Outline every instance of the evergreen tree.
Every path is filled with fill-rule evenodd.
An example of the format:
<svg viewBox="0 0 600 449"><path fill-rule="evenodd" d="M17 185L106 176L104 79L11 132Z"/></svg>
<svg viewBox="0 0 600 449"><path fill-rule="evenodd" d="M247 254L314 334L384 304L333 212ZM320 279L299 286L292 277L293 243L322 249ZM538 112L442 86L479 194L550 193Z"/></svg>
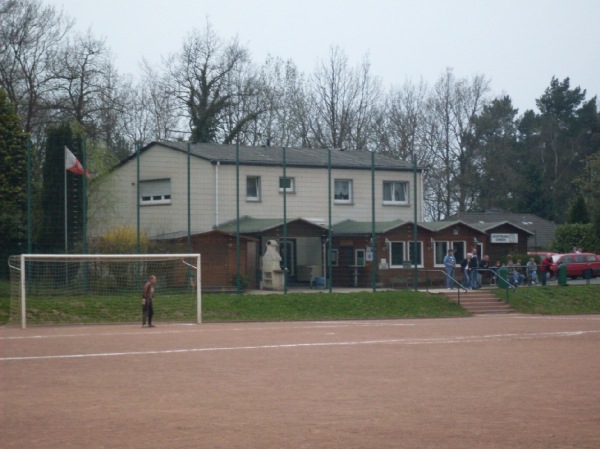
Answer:
<svg viewBox="0 0 600 449"><path fill-rule="evenodd" d="M76 124L67 123L47 130L46 156L43 169L42 206L43 211L42 226L39 245L41 251L51 253L70 253L81 242L83 219L82 209L83 191L83 185L82 176L65 171L65 145L76 156L79 161L83 160L81 147L82 133ZM65 206L67 211L67 235L65 239ZM65 203L65 189L67 197ZM65 174L66 176L66 190L65 187Z"/></svg>
<svg viewBox="0 0 600 449"><path fill-rule="evenodd" d="M572 224L586 224L590 222L590 219L588 211L585 200L581 194L578 194L571 203L568 214L567 223Z"/></svg>
<svg viewBox="0 0 600 449"><path fill-rule="evenodd" d="M26 234L26 210L27 192L26 188L27 172L27 135L23 130L22 123L13 106L8 99L6 92L0 88L0 233L0 257L4 262L10 253L19 253L23 251L22 247ZM5 262L0 269L0 275L6 275Z"/></svg>
<svg viewBox="0 0 600 449"><path fill-rule="evenodd" d="M600 254L600 209L596 209L593 216L592 227L592 233L594 242L592 247L588 248L588 250L597 254Z"/></svg>
<svg viewBox="0 0 600 449"><path fill-rule="evenodd" d="M542 202L552 205L549 214L540 214L545 218L564 223L567 213L564 207L574 195L575 187L572 181L583 171L586 158L599 150L600 124L597 111L596 98L585 101L586 91L578 87L571 88L569 77L561 81L553 78L550 85L536 103L540 111L536 118L536 145L528 146L528 151L536 161L542 172L543 188Z"/></svg>
<svg viewBox="0 0 600 449"><path fill-rule="evenodd" d="M512 101L508 95L494 100L483 108L483 112L475 118L472 134L472 139L478 155L477 166L478 172L472 174L472 182L477 192L474 209L482 211L496 208L509 211L515 207L516 186L518 185L518 172L519 164L517 148L517 132L515 118L518 111L512 105Z"/></svg>

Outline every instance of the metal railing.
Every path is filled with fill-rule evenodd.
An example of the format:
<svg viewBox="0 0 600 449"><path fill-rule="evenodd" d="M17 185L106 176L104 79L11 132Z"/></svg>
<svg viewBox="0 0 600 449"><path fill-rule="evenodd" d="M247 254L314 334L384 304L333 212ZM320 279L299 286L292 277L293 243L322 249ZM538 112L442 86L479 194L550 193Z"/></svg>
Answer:
<svg viewBox="0 0 600 449"><path fill-rule="evenodd" d="M421 272L425 272L426 282L425 280L426 291L429 292L429 272L441 273L445 276L445 280L448 279L452 280L454 284L458 286L457 293L457 301L460 306L460 299L461 289L465 291L466 294L470 289L466 287L463 284L453 277L447 274L445 270L431 270L420 270ZM510 298L509 293L510 289L516 290L515 286L513 286L511 282L502 276L494 269L485 269L481 268L483 269L478 269L479 273L487 271L493 274L493 276L502 281L506 286L505 288L506 292L506 304L510 303Z"/></svg>
<svg viewBox="0 0 600 449"><path fill-rule="evenodd" d="M429 292L429 272L441 273L445 276L445 280L450 279L453 283L453 285L458 285L457 292L457 302L460 306L460 297L461 289L468 293L468 289L456 279L453 277L448 275L445 270L438 270L428 269L419 271L425 272L425 277L426 277L425 281L426 291Z"/></svg>

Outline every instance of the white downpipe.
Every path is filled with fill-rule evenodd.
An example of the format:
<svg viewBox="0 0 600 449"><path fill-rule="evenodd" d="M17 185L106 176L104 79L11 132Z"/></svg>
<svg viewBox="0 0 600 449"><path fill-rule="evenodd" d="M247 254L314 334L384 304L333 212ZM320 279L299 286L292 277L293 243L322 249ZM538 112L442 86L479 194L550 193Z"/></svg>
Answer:
<svg viewBox="0 0 600 449"><path fill-rule="evenodd" d="M219 209L220 209L219 198L220 197L219 190L219 173L220 161L217 161L216 165L215 166L215 190L214 188L215 194L215 226L219 226L220 222Z"/></svg>

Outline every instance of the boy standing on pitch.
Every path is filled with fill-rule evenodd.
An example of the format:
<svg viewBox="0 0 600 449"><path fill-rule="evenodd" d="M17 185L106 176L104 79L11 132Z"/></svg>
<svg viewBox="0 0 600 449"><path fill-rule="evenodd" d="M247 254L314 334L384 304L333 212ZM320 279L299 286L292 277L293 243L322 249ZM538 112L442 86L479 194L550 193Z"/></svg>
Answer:
<svg viewBox="0 0 600 449"><path fill-rule="evenodd" d="M145 284L143 288L142 299L143 321L142 327L146 327L146 322L148 323L148 327L155 327L152 323L153 311L154 287L157 281L156 276L152 274L149 279Z"/></svg>

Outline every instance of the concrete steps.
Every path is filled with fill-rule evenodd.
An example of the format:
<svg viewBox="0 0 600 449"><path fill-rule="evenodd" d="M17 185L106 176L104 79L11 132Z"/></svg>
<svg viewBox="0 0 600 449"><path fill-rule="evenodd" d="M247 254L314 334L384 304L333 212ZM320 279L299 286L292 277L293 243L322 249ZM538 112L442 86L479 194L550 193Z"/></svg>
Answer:
<svg viewBox="0 0 600 449"><path fill-rule="evenodd" d="M516 311L510 307L510 305L500 299L488 289L477 289L479 290L460 291L460 304L464 309L473 314L479 315L482 314L506 314L513 313ZM449 299L454 301L458 301L458 294L457 290L447 290L439 292Z"/></svg>

